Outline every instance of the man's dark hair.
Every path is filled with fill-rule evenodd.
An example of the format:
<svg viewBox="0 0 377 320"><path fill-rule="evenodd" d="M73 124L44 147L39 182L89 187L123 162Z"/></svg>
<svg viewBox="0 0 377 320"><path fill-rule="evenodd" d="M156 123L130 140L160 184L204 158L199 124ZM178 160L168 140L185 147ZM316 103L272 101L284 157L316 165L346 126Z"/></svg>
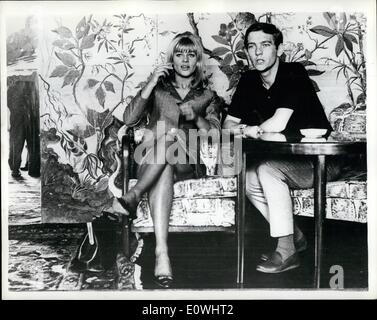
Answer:
<svg viewBox="0 0 377 320"><path fill-rule="evenodd" d="M262 31L267 34L271 34L273 37L276 48L278 48L281 43L283 43L283 36L281 31L273 24L257 22L253 24L246 30L244 40L244 44L246 49L247 49L248 41L248 36L251 32Z"/></svg>

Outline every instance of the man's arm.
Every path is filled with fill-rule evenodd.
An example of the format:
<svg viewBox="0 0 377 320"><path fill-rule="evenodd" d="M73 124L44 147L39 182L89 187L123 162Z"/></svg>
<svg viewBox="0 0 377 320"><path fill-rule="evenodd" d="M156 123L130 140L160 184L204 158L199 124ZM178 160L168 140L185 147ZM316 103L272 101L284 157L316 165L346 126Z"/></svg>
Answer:
<svg viewBox="0 0 377 320"><path fill-rule="evenodd" d="M224 121L223 126L224 129L233 129L237 127L240 124L241 120L240 118L234 117L230 115L227 115Z"/></svg>
<svg viewBox="0 0 377 320"><path fill-rule="evenodd" d="M259 127L263 132L281 132L285 129L288 122L293 112L293 109L283 108L278 108L273 116L262 123ZM247 126L240 124L241 119L228 115L227 116L223 124L223 128L231 130L232 133L236 134L240 134L244 133L249 136L249 135L254 136L253 132L258 130L258 126Z"/></svg>
<svg viewBox="0 0 377 320"><path fill-rule="evenodd" d="M265 132L281 132L285 129L288 122L290 118L293 113L293 110L288 108L278 108L273 116L262 123L259 127Z"/></svg>
<svg viewBox="0 0 377 320"><path fill-rule="evenodd" d="M259 134L263 132L263 130L258 126L249 126L242 124L240 124L241 120L241 119L228 115L226 117L223 125L224 129L229 129L233 134L238 135L236 134L241 134L247 137L250 137L257 138Z"/></svg>
<svg viewBox="0 0 377 320"><path fill-rule="evenodd" d="M226 129L230 130L230 132L236 135L242 134L243 132L243 128L246 126L242 124L240 124L241 120L240 118L234 117L230 115L227 115L225 119L223 124L223 128Z"/></svg>

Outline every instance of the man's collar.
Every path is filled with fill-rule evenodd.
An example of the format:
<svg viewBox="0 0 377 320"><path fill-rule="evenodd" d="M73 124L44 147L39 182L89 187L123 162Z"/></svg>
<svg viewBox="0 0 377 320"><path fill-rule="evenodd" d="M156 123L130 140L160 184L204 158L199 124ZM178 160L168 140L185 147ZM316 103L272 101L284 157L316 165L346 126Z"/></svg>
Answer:
<svg viewBox="0 0 377 320"><path fill-rule="evenodd" d="M265 84L269 86L268 89L269 89L273 86L277 79L280 75L281 71L281 66L284 62L279 59L281 58L277 57L276 61L273 67L269 70L268 71L272 73L273 72L276 70L276 72L273 76L273 74L271 74L271 78L272 76L273 78L272 82L271 79L268 79L268 81L265 81L265 77L262 76L262 74L260 74L260 78L263 86L264 86L266 89Z"/></svg>

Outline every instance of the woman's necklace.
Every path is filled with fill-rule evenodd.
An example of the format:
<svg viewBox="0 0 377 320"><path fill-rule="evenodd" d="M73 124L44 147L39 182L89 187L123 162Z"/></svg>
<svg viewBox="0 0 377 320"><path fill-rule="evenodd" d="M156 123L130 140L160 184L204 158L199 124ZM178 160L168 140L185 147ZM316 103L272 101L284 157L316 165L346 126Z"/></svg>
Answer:
<svg viewBox="0 0 377 320"><path fill-rule="evenodd" d="M174 86L176 91L182 100L184 99L190 90L191 86L192 85L190 83L186 84L179 83L181 84L174 83L173 86Z"/></svg>

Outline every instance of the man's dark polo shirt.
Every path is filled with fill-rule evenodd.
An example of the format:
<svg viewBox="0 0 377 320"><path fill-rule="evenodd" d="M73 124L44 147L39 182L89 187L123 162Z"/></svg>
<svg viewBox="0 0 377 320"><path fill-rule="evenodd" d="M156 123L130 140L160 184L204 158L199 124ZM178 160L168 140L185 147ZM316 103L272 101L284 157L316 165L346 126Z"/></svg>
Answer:
<svg viewBox="0 0 377 320"><path fill-rule="evenodd" d="M241 78L232 99L232 102L229 109L229 115L240 118L242 123L249 125L259 125L263 122L272 117L278 108L286 108L294 110L283 133L299 134L299 129L306 128L326 128L332 130L324 111L305 68L299 63L287 63L280 61L275 81L268 91L264 86L258 71L256 70L250 70L244 73Z"/></svg>

